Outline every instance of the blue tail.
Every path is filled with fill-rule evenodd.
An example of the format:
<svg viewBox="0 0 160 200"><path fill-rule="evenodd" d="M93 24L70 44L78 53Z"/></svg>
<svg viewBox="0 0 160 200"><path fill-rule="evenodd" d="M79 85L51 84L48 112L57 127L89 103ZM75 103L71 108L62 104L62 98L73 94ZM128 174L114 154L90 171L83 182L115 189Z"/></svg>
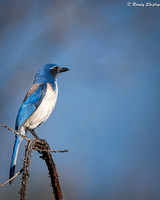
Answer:
<svg viewBox="0 0 160 200"><path fill-rule="evenodd" d="M20 137L18 134L15 139L15 141L13 149L12 157L11 161L10 170L9 178L12 178L14 176L15 172L15 168L18 154L20 142ZM10 182L10 183L11 184L13 181Z"/></svg>

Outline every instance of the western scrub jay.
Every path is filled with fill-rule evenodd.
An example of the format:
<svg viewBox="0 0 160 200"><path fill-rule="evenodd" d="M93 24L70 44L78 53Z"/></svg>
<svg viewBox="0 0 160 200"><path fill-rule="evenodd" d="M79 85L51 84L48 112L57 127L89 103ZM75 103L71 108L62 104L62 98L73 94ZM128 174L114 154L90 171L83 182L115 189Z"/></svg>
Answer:
<svg viewBox="0 0 160 200"><path fill-rule="evenodd" d="M56 103L58 93L57 80L58 75L61 73L70 70L67 68L62 68L55 64L47 64L40 68L35 77L33 84L27 93L24 99L20 108L16 119L15 128L18 132L24 135L26 134L28 130L33 130L37 128L42 123L47 120L54 108ZM10 171L9 178L13 177L15 173L15 169L19 148L20 144L23 138L18 135L16 135L13 150L10 168Z"/></svg>

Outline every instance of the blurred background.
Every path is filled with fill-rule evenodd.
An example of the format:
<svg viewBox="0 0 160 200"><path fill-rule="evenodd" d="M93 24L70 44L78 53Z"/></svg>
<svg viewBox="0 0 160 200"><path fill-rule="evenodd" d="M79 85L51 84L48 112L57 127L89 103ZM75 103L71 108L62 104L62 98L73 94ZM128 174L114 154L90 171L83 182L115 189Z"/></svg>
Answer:
<svg viewBox="0 0 160 200"><path fill-rule="evenodd" d="M127 7L127 1L69 0L56 1L50 0L42 1L0 0L0 7L0 107L0 122L14 128L16 116L21 103L32 83L37 70L46 63L55 63L61 66L70 68L70 71L60 76L58 81L59 91L58 100L54 111L48 120L36 130L41 138L45 138L53 149L69 149L69 153L61 154L52 154L57 167L63 193L66 200L148 200L160 200L160 91L160 8L156 7L143 8L139 7ZM39 158L39 154L33 151L28 190L28 199L53 199L47 169L43 161ZM8 179L11 155L14 142L14 135L1 126L0 131L1 138L0 143L0 184ZM0 189L0 199L10 200L18 199L18 194L21 176L19 176L11 186L7 185ZM21 170L26 141L22 141L16 171Z"/></svg>

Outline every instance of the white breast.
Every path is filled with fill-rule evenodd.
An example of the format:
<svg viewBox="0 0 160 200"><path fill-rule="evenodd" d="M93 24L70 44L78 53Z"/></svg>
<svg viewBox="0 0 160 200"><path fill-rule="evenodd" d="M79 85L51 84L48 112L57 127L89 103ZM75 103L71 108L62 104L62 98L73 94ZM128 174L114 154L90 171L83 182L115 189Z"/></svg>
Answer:
<svg viewBox="0 0 160 200"><path fill-rule="evenodd" d="M56 83L56 90L53 90L52 86L48 83L47 84L47 89L46 94L43 99L41 103L37 109L29 119L26 121L25 126L31 128L29 129L34 129L36 128L42 123L47 120L48 116L49 117L53 110L55 106L57 98L58 92L58 88Z"/></svg>

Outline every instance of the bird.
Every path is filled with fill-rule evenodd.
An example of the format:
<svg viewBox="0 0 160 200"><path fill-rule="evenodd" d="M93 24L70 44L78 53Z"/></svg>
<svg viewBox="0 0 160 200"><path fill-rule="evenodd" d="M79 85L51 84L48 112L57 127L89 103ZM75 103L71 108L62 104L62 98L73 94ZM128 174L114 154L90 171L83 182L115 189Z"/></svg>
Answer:
<svg viewBox="0 0 160 200"><path fill-rule="evenodd" d="M20 134L25 135L26 135L27 131L29 130L33 131L40 125L48 119L54 108L57 100L58 92L57 77L63 72L65 72L69 70L68 68L64 67L60 67L56 64L52 64L50 63L41 67L38 71L35 76L35 78L31 87L28 91L22 103L17 115L15 126L15 130L19 132ZM15 142L13 148L12 156L11 160L9 178L11 179L15 174L15 170L20 143L22 142L22 137L16 134L15 138ZM13 180L9 182L11 183L10 184L14 181Z"/></svg>

